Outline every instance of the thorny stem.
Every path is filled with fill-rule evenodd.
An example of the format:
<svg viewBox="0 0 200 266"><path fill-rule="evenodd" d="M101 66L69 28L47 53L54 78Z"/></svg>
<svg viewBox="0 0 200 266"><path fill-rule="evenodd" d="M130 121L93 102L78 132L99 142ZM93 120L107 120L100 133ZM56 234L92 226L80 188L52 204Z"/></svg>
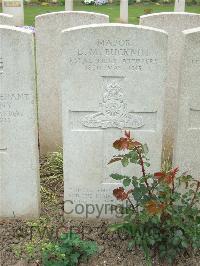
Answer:
<svg viewBox="0 0 200 266"><path fill-rule="evenodd" d="M143 177L146 177L145 167L144 166L144 162L142 158L141 154L138 148L136 146L136 150L139 156L140 162L140 163L142 170Z"/></svg>
<svg viewBox="0 0 200 266"><path fill-rule="evenodd" d="M146 179L146 174L145 170L144 163L141 153L137 147L136 146L136 150L137 152L139 157L140 163L142 170L143 177L145 178L144 181L149 192L149 195L152 195L151 189L149 185L147 180Z"/></svg>

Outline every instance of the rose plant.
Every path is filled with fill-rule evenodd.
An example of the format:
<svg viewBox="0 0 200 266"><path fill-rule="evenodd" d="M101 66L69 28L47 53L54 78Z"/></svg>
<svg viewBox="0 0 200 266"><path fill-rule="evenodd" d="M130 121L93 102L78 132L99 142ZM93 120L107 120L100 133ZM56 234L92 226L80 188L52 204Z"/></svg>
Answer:
<svg viewBox="0 0 200 266"><path fill-rule="evenodd" d="M128 200L129 204L127 209L121 211L125 214L123 222L112 224L109 229L113 231L119 230L126 231L130 236L129 248L138 247L143 251L148 265L152 265L152 258L157 255L161 261L164 261L172 265L176 259L178 255L183 254L185 252L191 252L200 248L200 213L199 209L200 193L200 181L195 179L190 175L186 173L178 175L179 171L178 167L171 169L166 169L152 174L147 171L150 165L148 157L148 148L146 144L143 144L130 137L130 132L125 131L125 136L117 140L113 143L113 147L121 153L113 157L109 163L121 162L122 166L126 167L130 164L140 165L141 169L141 176L136 177L133 170L133 176L127 176L115 173L111 174L112 178L121 182L123 186L114 189L113 194L118 200L123 201ZM125 153L121 154L122 150Z"/></svg>

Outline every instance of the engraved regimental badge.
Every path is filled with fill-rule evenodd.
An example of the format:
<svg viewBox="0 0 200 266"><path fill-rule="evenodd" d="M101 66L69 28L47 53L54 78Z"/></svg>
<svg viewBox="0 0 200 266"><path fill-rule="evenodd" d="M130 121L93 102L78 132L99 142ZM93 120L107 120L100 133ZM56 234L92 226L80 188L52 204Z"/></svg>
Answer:
<svg viewBox="0 0 200 266"><path fill-rule="evenodd" d="M127 109L127 104L124 98L124 94L122 93L122 89L118 83L114 80L107 83L107 85L104 92L102 101L100 104L102 111L94 114L87 115L81 118L81 122L85 127L100 128L117 128L121 129L126 128L141 128L144 124L143 119L141 116L129 113Z"/></svg>

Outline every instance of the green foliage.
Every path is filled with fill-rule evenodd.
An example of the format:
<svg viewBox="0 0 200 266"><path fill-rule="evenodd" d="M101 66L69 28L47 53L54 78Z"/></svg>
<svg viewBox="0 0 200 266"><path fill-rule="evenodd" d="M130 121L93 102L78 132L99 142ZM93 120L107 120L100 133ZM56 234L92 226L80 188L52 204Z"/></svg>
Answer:
<svg viewBox="0 0 200 266"><path fill-rule="evenodd" d="M148 173L147 169L150 165L149 161L147 157L148 153L148 148L146 144L142 144L129 137L131 132L125 132L125 136L114 142L113 147L118 150L123 150L125 154L114 156L110 162L111 164L121 160L122 167L126 167L131 164L138 165L141 167L141 177L131 176L126 176L116 173L110 175L113 179L122 181L123 186L114 190L113 195L120 201L126 200L130 203L125 215L123 223L110 225L110 231L121 230L129 233L132 239L129 244L129 248L138 247L144 252L146 259L148 265L152 265L152 249L158 255L161 261L166 261L172 265L178 255L187 251L200 248L200 213L199 209L200 195L200 181L194 179L185 173L178 177L178 168L170 169L166 166L159 172L152 174Z"/></svg>
<svg viewBox="0 0 200 266"><path fill-rule="evenodd" d="M40 217L39 219L35 219L31 221L31 220L26 222L23 227L23 231L21 231L17 232L17 238L21 237L22 235L26 235L29 237L24 241L20 241L20 243L16 244L13 245L13 250L15 254L18 258L28 260L28 262L34 261L37 257L37 260L41 261L41 257L42 251L43 246L57 238L57 232L56 227L57 225L51 222L50 221L49 217Z"/></svg>
<svg viewBox="0 0 200 266"><path fill-rule="evenodd" d="M137 1L135 0L128 0L128 4L131 5L135 3Z"/></svg>
<svg viewBox="0 0 200 266"><path fill-rule="evenodd" d="M45 239L38 239L34 237L30 240L25 242L26 243L21 242L12 246L12 249L15 254L17 258L21 259L25 259L27 262L31 262L36 261L36 257L37 259L37 261L41 261L42 248L47 244L50 242Z"/></svg>
<svg viewBox="0 0 200 266"><path fill-rule="evenodd" d="M41 160L40 169L41 185L41 189L42 201L44 202L58 204L59 193L62 191L63 187L63 157L62 150L60 150L60 151L47 154L47 156L43 157Z"/></svg>
<svg viewBox="0 0 200 266"><path fill-rule="evenodd" d="M65 0L59 0L58 2L60 6L65 6Z"/></svg>
<svg viewBox="0 0 200 266"><path fill-rule="evenodd" d="M128 0L128 5L132 5L132 4L136 3L136 0ZM120 0L114 0L113 3L113 4L118 5L120 5Z"/></svg>
<svg viewBox="0 0 200 266"><path fill-rule="evenodd" d="M87 261L88 258L97 252L97 247L96 243L89 241L81 240L78 234L71 232L62 235L57 243L51 243L45 244L42 250L42 255L43 265L46 266L73 266L77 265L80 261Z"/></svg>
<svg viewBox="0 0 200 266"><path fill-rule="evenodd" d="M62 150L61 150L57 152L53 152L48 154L47 155L43 160L43 163L41 169L42 174L43 172L43 168L45 171L45 175L48 176L54 176L62 178L63 176L63 157Z"/></svg>
<svg viewBox="0 0 200 266"><path fill-rule="evenodd" d="M66 233L62 234L59 236L54 234L55 229L54 227L52 231L52 227L49 223L48 220L40 218L41 219L31 222L26 223L34 230L34 234L29 240L25 242L21 242L18 244L13 246L13 250L18 258L25 259L29 262L37 261L41 263L40 265L49 266L74 266L81 262L87 261L89 257L93 255L98 251L97 244L91 241L82 240L78 234L73 232L70 230Z"/></svg>

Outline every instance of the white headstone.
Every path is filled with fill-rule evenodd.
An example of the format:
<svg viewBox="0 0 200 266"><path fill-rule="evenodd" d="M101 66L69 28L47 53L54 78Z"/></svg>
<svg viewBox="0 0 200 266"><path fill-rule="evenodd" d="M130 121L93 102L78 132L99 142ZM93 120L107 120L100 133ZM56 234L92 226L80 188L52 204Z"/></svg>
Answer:
<svg viewBox="0 0 200 266"><path fill-rule="evenodd" d="M60 114L61 104L60 100L59 77L60 69L58 59L62 50L60 42L60 35L62 30L68 28L81 25L90 24L109 22L109 17L105 15L101 14L85 12L57 12L55 13L47 14L36 17L36 50L37 72L38 84L39 106L39 122L40 148L42 153L56 151L60 145L62 147L61 119Z"/></svg>
<svg viewBox="0 0 200 266"><path fill-rule="evenodd" d="M175 0L175 3L174 12L184 12L185 10L185 0Z"/></svg>
<svg viewBox="0 0 200 266"><path fill-rule="evenodd" d="M175 155L175 159L174 161L177 166L179 166L182 172L187 171L195 177L195 178L200 180L200 112L200 27L195 29L189 30L183 32L185 41L184 46L182 59L181 64L181 74L179 88L179 98L178 121L178 128L176 142Z"/></svg>
<svg viewBox="0 0 200 266"><path fill-rule="evenodd" d="M8 14L13 15L14 23L15 26L23 26L24 24L24 7L23 0L2 0L2 4L3 12L4 13Z"/></svg>
<svg viewBox="0 0 200 266"><path fill-rule="evenodd" d="M200 26L200 14L186 13L181 13L168 12L148 15L140 17L140 24L144 26L148 26L158 28L164 30L169 34L168 55L168 72L166 93L165 108L165 118L164 137L164 141L163 146L165 150L165 158L172 155L173 146L174 144L175 132L177 124L177 111L178 89L178 84L180 68L180 58L181 54L180 50L182 39L182 31L188 29Z"/></svg>
<svg viewBox="0 0 200 266"><path fill-rule="evenodd" d="M128 23L128 0L120 0L120 22L123 23Z"/></svg>
<svg viewBox="0 0 200 266"><path fill-rule="evenodd" d="M68 11L73 11L73 0L65 0L65 10Z"/></svg>
<svg viewBox="0 0 200 266"><path fill-rule="evenodd" d="M16 27L4 26L0 25L0 30L0 119L0 208L0 217L37 217L39 214L39 171L38 154L36 110L36 96L34 62L34 43L32 33L28 30L17 29Z"/></svg>
<svg viewBox="0 0 200 266"><path fill-rule="evenodd" d="M13 16L11 15L0 13L0 25L14 25L14 23Z"/></svg>
<svg viewBox="0 0 200 266"><path fill-rule="evenodd" d="M103 208L101 217L106 217L106 205L115 202L111 191L121 184L112 181L109 175L121 171L120 165L106 165L115 152L111 144L123 134L124 129L130 129L132 134L137 140L148 143L151 151L152 170L160 169L161 160L164 92L166 75L167 47L167 33L146 27L118 24L104 24L73 28L62 32L62 63L61 72L63 131L65 196L65 210L67 214L73 209L72 216L86 216L86 204L92 204L96 211L89 217L96 217L98 208ZM83 213L77 214L83 208Z"/></svg>

